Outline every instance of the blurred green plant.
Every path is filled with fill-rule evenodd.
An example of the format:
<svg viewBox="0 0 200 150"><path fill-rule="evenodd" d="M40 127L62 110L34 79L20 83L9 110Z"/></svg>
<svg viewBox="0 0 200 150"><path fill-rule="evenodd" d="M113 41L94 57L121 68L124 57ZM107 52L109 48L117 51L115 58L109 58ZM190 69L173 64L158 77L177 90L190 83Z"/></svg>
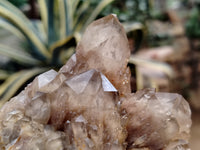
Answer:
<svg viewBox="0 0 200 150"><path fill-rule="evenodd" d="M168 45L171 45L174 39L172 36L165 34L151 34L149 33L147 37L148 45L150 47L156 47Z"/></svg>
<svg viewBox="0 0 200 150"><path fill-rule="evenodd" d="M14 35L23 42L20 49L15 49L15 45L10 45L8 40L5 44L0 43L0 56L6 57L9 61L0 65L0 83L2 83L0 86L0 105L1 105L11 98L26 82L31 80L34 76L47 70L50 68L58 68L65 63L68 58L74 53L74 47L79 39L80 35L85 29L97 16L105 7L114 0L102 0L94 5L91 0L38 0L40 11L41 20L35 20L37 21L30 20L16 7L6 0L0 0L0 27L6 29Z"/></svg>
<svg viewBox="0 0 200 150"><path fill-rule="evenodd" d="M200 38L200 1L199 3L195 5L195 6L192 10L189 18L187 22L186 23L186 33L188 37L193 38Z"/></svg>
<svg viewBox="0 0 200 150"><path fill-rule="evenodd" d="M149 82L147 81L150 80L150 84L149 87L152 88L156 88L157 91L159 91L159 85L155 82L153 81L153 77L149 76L147 76L147 79L144 78L142 73L139 69L140 67L145 68L152 70L152 72L156 72L157 71L161 72L166 75L167 78L171 80L172 79L174 78L175 74L175 73L172 67L166 63L153 60L144 59L136 56L131 54L129 62L130 64L134 64L135 66L136 81L137 89L138 90L145 88L148 88L146 87L145 86L145 82Z"/></svg>
<svg viewBox="0 0 200 150"><path fill-rule="evenodd" d="M29 1L27 0L8 0L8 1L17 7L21 8L19 7L21 7Z"/></svg>
<svg viewBox="0 0 200 150"><path fill-rule="evenodd" d="M144 23L147 18L149 18L152 3L151 0L122 0L124 1L119 0L115 0L112 4L105 8L100 14L100 15L104 16L109 14L112 13L117 14L118 17L120 21L124 22L131 21L138 21ZM98 2L97 0L94 1Z"/></svg>

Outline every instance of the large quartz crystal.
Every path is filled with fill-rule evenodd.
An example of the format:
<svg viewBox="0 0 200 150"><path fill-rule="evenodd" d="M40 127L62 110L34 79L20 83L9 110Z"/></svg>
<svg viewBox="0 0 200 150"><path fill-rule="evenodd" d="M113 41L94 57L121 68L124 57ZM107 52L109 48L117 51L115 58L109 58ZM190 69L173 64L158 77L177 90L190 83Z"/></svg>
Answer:
<svg viewBox="0 0 200 150"><path fill-rule="evenodd" d="M130 93L130 73L127 67L127 61L130 55L125 31L115 16L110 15L92 23L87 29L77 47L76 52L64 66L58 72L51 70L40 75L19 94L4 105L0 111L0 149L3 150L163 150L188 150L188 141L191 123L191 114L189 106L182 96L177 94L163 93L157 93L151 89L142 90L135 93Z"/></svg>

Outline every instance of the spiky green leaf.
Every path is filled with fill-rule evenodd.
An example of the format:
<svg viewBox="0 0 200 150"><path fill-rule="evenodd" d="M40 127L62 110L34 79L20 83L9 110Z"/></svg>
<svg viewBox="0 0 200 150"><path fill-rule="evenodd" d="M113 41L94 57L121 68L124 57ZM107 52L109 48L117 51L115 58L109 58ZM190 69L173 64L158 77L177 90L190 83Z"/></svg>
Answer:
<svg viewBox="0 0 200 150"><path fill-rule="evenodd" d="M0 15L13 24L25 35L29 42L31 42L36 48L37 53L44 57L45 58L50 58L50 54L45 46L45 44L41 42L39 35L35 34L37 33L30 20L28 20L24 14L23 16L23 13L11 4L5 0L1 0L0 3Z"/></svg>
<svg viewBox="0 0 200 150"><path fill-rule="evenodd" d="M48 17L47 12L48 14L47 8L48 10L47 5L47 0L38 0L38 1L40 12L41 17L44 28L46 33L48 32Z"/></svg>
<svg viewBox="0 0 200 150"><path fill-rule="evenodd" d="M17 27L13 25L7 21L1 18L0 19L0 27L1 27L7 30L18 37L20 39L24 41L25 40L26 40L25 36L17 29L19 28L15 28Z"/></svg>
<svg viewBox="0 0 200 150"><path fill-rule="evenodd" d="M52 46L50 49L50 51L52 54L53 59L52 57L52 63L54 64L59 63L59 55L62 49L63 50L68 50L68 48L75 47L76 43L76 41L74 37L72 36L68 36L68 37L64 39L57 42L53 45Z"/></svg>
<svg viewBox="0 0 200 150"><path fill-rule="evenodd" d="M0 107L1 109L2 105L12 97L24 83L38 74L45 71L48 68L37 68L29 70L24 70L16 73L10 76L0 87Z"/></svg>
<svg viewBox="0 0 200 150"><path fill-rule="evenodd" d="M101 0L101 1L95 8L92 13L93 14L90 14L89 18L87 20L82 29L82 31L85 31L86 28L97 16L107 5L114 1L115 0Z"/></svg>
<svg viewBox="0 0 200 150"><path fill-rule="evenodd" d="M0 44L0 55L5 56L11 59L23 64L36 65L40 63L41 62L31 56L30 54L24 51L16 50L18 49L13 49L9 47L2 44Z"/></svg>
<svg viewBox="0 0 200 150"><path fill-rule="evenodd" d="M0 80L6 80L4 79L8 78L9 74L10 73L5 70L0 69Z"/></svg>
<svg viewBox="0 0 200 150"><path fill-rule="evenodd" d="M76 32L75 28L76 29L79 27L83 26L85 22L88 18L89 17L87 13L86 14L86 10L90 9L89 8L89 6L91 2L91 0L87 0L86 2L85 0L77 10L76 15L74 15L74 27L73 27Z"/></svg>

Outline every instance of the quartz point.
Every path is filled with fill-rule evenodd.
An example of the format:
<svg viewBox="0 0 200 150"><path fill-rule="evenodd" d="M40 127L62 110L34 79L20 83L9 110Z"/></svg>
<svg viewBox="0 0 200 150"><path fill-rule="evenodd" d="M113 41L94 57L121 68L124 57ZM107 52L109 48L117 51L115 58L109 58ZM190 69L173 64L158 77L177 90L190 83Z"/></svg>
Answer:
<svg viewBox="0 0 200 150"><path fill-rule="evenodd" d="M58 72L51 70L40 75L20 93L4 105L0 110L0 150L87 150L179 150L189 150L188 141L190 133L191 121L191 112L187 102L180 94L164 93L155 92L153 89L146 89L131 93L130 86L130 72L127 65L130 54L126 34L122 26L114 15L109 15L90 24L84 34L76 49L76 53L68 61Z"/></svg>

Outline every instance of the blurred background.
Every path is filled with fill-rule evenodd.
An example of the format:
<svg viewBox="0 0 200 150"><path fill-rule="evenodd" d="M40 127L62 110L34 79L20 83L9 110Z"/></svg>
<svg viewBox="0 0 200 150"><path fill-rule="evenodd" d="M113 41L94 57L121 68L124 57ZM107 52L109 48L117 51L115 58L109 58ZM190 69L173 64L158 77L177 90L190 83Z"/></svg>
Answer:
<svg viewBox="0 0 200 150"><path fill-rule="evenodd" d="M110 14L116 14L124 26L128 37L131 50L131 57L129 63L132 75L131 80L132 91L145 88L152 87L159 91L169 92L182 94L191 106L193 123L190 143L192 150L199 150L200 144L200 0L105 0L37 0L0 0L0 100L0 106L23 89L26 84L32 81L35 76L51 68L58 70L69 58L75 51L75 47L88 24L94 20Z"/></svg>

